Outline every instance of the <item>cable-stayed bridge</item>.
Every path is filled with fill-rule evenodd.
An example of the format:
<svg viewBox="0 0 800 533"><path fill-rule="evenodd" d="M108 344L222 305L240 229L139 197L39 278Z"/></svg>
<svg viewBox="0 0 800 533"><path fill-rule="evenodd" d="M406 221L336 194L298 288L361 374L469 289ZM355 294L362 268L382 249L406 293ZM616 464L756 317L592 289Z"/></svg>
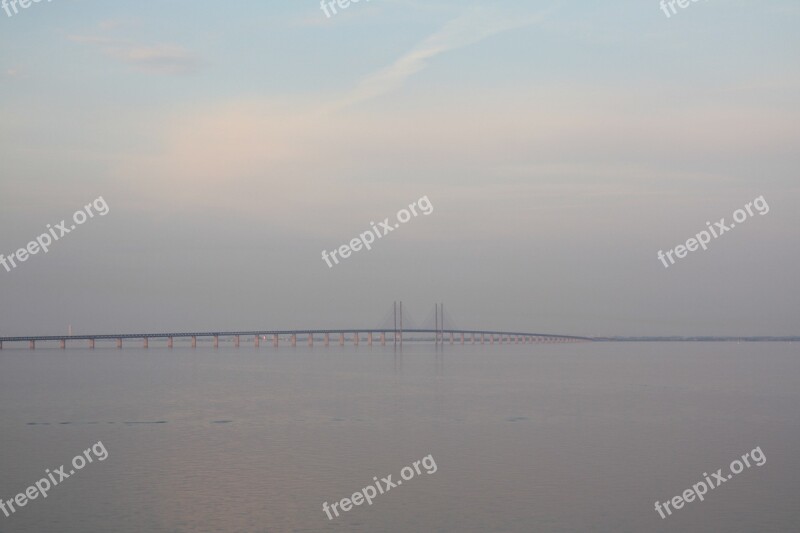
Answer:
<svg viewBox="0 0 800 533"><path fill-rule="evenodd" d="M243 340L258 348L262 341L271 341L273 346L278 347L282 341L294 346L303 341L310 346L320 343L326 346L337 342L342 346L349 342L356 346L363 342L368 345L393 343L401 345L405 342L425 342L459 344L549 343L582 342L592 341L592 338L567 335L527 332L478 329L462 329L455 327L450 316L444 312L444 304L436 304L434 311L418 327L409 314L402 311L402 303L395 303L380 327L361 329L357 328L337 329L314 328L308 329L275 329L231 331L148 332L144 333L67 335L23 336L0 336L0 348L11 343L27 343L30 349L35 349L37 343L56 342L62 349L81 341L93 349L99 341L116 341L116 348L123 348L123 341L140 340L143 348L148 348L151 340L165 341L167 347L173 348L176 339L188 340L192 349L197 347L198 339L211 341L214 348L218 348L221 342L231 343L238 348Z"/></svg>

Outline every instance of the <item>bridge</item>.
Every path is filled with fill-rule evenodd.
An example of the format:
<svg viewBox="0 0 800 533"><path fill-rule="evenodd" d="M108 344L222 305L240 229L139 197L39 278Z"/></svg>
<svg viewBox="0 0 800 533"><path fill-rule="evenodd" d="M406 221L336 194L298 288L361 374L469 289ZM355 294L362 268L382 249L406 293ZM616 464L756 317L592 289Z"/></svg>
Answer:
<svg viewBox="0 0 800 533"><path fill-rule="evenodd" d="M68 342L85 341L89 348L95 348L97 341L116 341L116 348L122 348L124 340L141 340L143 348L148 348L151 340L165 340L167 348L174 348L175 339L188 339L192 348L196 348L198 339L210 339L214 348L219 348L221 340L233 343L234 348L240 347L242 338L259 348L262 340L272 340L272 346L279 347L282 338L292 346L297 346L299 336L301 341L305 340L308 346L314 346L317 341L329 347L332 338L342 347L348 342L358 346L362 341L371 346L375 343L385 346L387 342L402 345L404 341L444 343L497 344L589 342L592 338L576 336L525 332L445 328L444 304L436 304L435 312L436 316L434 328L403 328L402 301L398 313L397 302L393 305L394 321L393 326L363 329L311 329L181 332L71 335L25 336L12 336L0 337L0 350L7 343L28 343L29 349L35 349L38 342L58 342L61 349L65 349Z"/></svg>
<svg viewBox="0 0 800 533"><path fill-rule="evenodd" d="M173 348L175 338L186 338L190 340L192 348L196 348L198 339L205 338L212 340L214 348L219 348L221 340L232 341L235 348L240 346L242 337L253 342L255 347L259 347L262 340L271 338L273 347L279 346L281 337L292 346L297 346L298 338L311 346L320 341L327 347L331 342L331 335L343 347L348 341L354 345L379 343L384 346L388 342L402 345L404 340L435 342L437 344L451 343L496 344L587 342L594 339L584 337L521 332L435 329L408 329L403 331L363 329L312 329L308 330L273 330L251 331L208 332L139 333L135 334L101 334L93 335L0 337L0 350L5 344L12 343L27 342L30 349L35 349L37 342L58 342L62 349L66 348L67 342L86 341L89 348L95 348L96 341L105 340L116 341L117 348L122 348L123 340L140 339L144 348L149 348L150 340L157 339L166 340L167 348ZM404 339L404 335L419 334L428 336L421 338Z"/></svg>

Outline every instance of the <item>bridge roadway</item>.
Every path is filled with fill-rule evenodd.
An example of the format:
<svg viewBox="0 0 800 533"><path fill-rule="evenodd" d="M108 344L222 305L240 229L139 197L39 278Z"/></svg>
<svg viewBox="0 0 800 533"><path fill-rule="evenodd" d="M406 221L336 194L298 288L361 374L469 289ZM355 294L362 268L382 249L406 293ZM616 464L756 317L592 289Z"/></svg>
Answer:
<svg viewBox="0 0 800 533"><path fill-rule="evenodd" d="M63 350L66 346L66 341L88 341L89 348L94 348L97 340L117 340L117 348L121 348L123 339L142 339L144 348L149 348L149 339L167 339L167 347L172 348L175 338L191 338L191 347L196 348L197 338L211 338L215 347L219 346L220 337L232 337L235 347L239 347L241 337L253 337L254 346L258 347L262 337L272 336L273 346L278 346L280 337L288 337L292 346L296 346L298 335L306 336L308 345L313 346L316 335L321 336L324 344L329 345L331 335L339 335L339 345L345 345L345 336L350 335L353 345L358 345L364 335L367 343L373 345L374 335L378 335L378 342L384 345L388 342L403 343L403 335L416 333L431 334L436 343L443 343L448 339L451 345L458 341L461 345L468 341L473 344L516 343L535 343L586 342L594 339L585 337L531 333L481 330L425 329L408 329L404 330L382 329L305 329L301 330L284 330L188 332L122 334L31 336L0 337L0 349L4 348L2 343L29 342L29 349L35 349L37 342L58 341Z"/></svg>

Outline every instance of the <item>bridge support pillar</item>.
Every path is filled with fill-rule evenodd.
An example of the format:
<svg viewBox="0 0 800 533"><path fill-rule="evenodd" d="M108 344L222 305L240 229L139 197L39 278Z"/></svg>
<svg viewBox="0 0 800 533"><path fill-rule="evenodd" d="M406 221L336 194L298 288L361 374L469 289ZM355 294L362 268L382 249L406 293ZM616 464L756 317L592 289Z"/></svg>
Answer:
<svg viewBox="0 0 800 533"><path fill-rule="evenodd" d="M30 340L29 343L29 349L31 349L31 350L35 349L35 340Z"/></svg>
<svg viewBox="0 0 800 533"><path fill-rule="evenodd" d="M167 342L167 347L170 349L172 349L174 344L174 340L173 337L168 337Z"/></svg>
<svg viewBox="0 0 800 533"><path fill-rule="evenodd" d="M368 345L371 346L373 345L373 334L374 333L370 332L368 334Z"/></svg>
<svg viewBox="0 0 800 533"><path fill-rule="evenodd" d="M329 337L329 333L325 333L324 336L324 344L326 347L329 346L330 341Z"/></svg>
<svg viewBox="0 0 800 533"><path fill-rule="evenodd" d="M354 332L353 340L355 346L358 346L359 342L359 334L356 332Z"/></svg>
<svg viewBox="0 0 800 533"><path fill-rule="evenodd" d="M385 346L386 342L385 337L385 332L381 332L380 335L380 341L382 346Z"/></svg>
<svg viewBox="0 0 800 533"><path fill-rule="evenodd" d="M117 348L120 349L122 348L122 340L123 339L119 338L117 340Z"/></svg>
<svg viewBox="0 0 800 533"><path fill-rule="evenodd" d="M291 337L291 344L293 347L296 346L297 338L296 334L292 334Z"/></svg>
<svg viewBox="0 0 800 533"><path fill-rule="evenodd" d="M218 335L214 335L213 338L213 347L216 349L220 348L219 347L219 337Z"/></svg>
<svg viewBox="0 0 800 533"><path fill-rule="evenodd" d="M482 346L485 342L485 338L483 333L481 333L480 336L480 343Z"/></svg>
<svg viewBox="0 0 800 533"><path fill-rule="evenodd" d="M0 349L1 351L3 346L2 341L0 341Z"/></svg>
<svg viewBox="0 0 800 533"><path fill-rule="evenodd" d="M95 347L95 339L89 339L89 347L90 349L94 349Z"/></svg>
<svg viewBox="0 0 800 533"><path fill-rule="evenodd" d="M461 340L460 338L461 342L462 346L464 343L464 333L462 333L460 334Z"/></svg>
<svg viewBox="0 0 800 533"><path fill-rule="evenodd" d="M273 345L274 347L278 347L279 345L279 338L278 334L273 334Z"/></svg>
<svg viewBox="0 0 800 533"><path fill-rule="evenodd" d="M197 340L196 336L192 336L191 339L191 346L192 348L196 348L197 346Z"/></svg>
<svg viewBox="0 0 800 533"><path fill-rule="evenodd" d="M313 346L314 344L313 333L309 333L308 336L308 346Z"/></svg>
<svg viewBox="0 0 800 533"><path fill-rule="evenodd" d="M344 346L345 339L344 338L344 333L340 333L340 335L339 342L340 346Z"/></svg>
<svg viewBox="0 0 800 533"><path fill-rule="evenodd" d="M234 340L234 346L235 348L239 348L240 346L240 337L239 335L235 335Z"/></svg>
<svg viewBox="0 0 800 533"><path fill-rule="evenodd" d="M254 336L254 346L255 348L259 348L260 346L260 335L256 334Z"/></svg>
<svg viewBox="0 0 800 533"><path fill-rule="evenodd" d="M65 339L61 339L60 342L60 347L61 349L65 349Z"/></svg>
<svg viewBox="0 0 800 533"><path fill-rule="evenodd" d="M146 337L144 337L143 340L143 348L149 348L149 339Z"/></svg>

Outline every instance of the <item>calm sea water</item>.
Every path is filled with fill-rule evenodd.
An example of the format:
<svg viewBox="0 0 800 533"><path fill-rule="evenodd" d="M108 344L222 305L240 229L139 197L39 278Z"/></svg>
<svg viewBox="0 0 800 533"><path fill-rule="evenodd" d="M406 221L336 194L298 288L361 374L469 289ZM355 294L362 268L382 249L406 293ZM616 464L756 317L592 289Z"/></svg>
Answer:
<svg viewBox="0 0 800 533"><path fill-rule="evenodd" d="M437 352L432 345L405 344L402 353L390 347L321 347L201 348L49 349L0 351L0 497L7 500L100 440L110 454L104 462L93 462L8 518L0 514L1 532L276 532L280 531L449 532L624 532L662 531L791 532L800 525L800 344L673 343L449 346ZM654 511L654 500L665 501L681 492L759 445L767 463L747 470L664 520ZM396 480L402 468L431 453L439 470L416 477L329 522L321 503L339 501L388 473Z"/></svg>

